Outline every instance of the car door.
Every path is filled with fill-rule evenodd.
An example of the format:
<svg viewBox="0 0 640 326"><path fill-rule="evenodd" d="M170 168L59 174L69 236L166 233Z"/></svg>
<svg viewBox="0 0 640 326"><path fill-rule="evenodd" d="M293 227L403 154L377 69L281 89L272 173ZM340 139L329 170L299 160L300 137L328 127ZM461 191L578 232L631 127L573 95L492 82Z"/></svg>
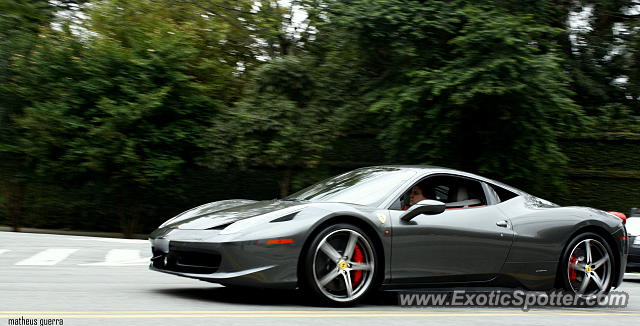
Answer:
<svg viewBox="0 0 640 326"><path fill-rule="evenodd" d="M432 185L440 192L439 198L429 198L443 201L454 206L456 202L452 202L451 198L442 197L442 189L450 188L455 189L457 182L475 187L474 181L482 193L476 195L481 203L474 207L456 208L452 207L437 215L419 215L407 222L400 220L405 211L389 209L389 213L392 225L392 252L391 265L392 283L425 283L445 281L481 281L490 279L499 272L508 254L514 235L507 217L488 200L488 196L480 182L466 178L462 180L452 176L439 176L440 180Z"/></svg>

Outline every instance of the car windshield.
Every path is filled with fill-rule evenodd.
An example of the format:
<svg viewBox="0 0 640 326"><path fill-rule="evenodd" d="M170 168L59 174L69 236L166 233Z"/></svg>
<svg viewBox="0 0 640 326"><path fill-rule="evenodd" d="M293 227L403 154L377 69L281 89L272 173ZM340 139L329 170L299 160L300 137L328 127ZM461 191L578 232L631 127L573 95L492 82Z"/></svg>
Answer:
<svg viewBox="0 0 640 326"><path fill-rule="evenodd" d="M359 169L325 180L293 194L286 198L286 200L305 200L317 202L340 202L351 203L361 205L376 206L391 195L393 191L403 184L416 173L415 171L391 167L373 167Z"/></svg>

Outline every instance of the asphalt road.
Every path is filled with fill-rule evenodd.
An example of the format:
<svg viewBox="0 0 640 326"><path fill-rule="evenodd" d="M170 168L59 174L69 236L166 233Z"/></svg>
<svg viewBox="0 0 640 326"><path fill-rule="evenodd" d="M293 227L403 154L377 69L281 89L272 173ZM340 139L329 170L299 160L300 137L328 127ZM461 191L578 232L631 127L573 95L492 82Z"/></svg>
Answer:
<svg viewBox="0 0 640 326"><path fill-rule="evenodd" d="M601 308L557 308L535 309L525 312L517 308L437 308L433 307L403 308L397 305L397 294L390 292L377 294L358 307L339 309L313 306L299 292L237 289L227 288L218 285L149 271L146 264L150 255L148 241L57 235L0 232L0 326L7 325L17 318L36 319L38 324L49 321L52 326L62 318L63 325L260 325L291 324L295 325L362 324L369 326L395 324L423 325L427 323L468 324L542 325L573 323L609 325L633 324L640 321L640 277L633 275L618 289L630 293L628 308L613 309Z"/></svg>

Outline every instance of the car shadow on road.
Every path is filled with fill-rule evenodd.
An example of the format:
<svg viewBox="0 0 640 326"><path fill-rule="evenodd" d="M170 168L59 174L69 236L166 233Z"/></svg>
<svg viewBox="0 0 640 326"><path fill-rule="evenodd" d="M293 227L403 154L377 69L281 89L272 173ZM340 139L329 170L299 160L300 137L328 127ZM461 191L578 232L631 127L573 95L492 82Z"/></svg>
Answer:
<svg viewBox="0 0 640 326"><path fill-rule="evenodd" d="M221 303L228 303L252 305L275 306L322 306L298 290L280 290L231 287L217 286L219 287L187 288L169 288L152 290L157 293L169 296L200 301L205 301ZM362 304L369 305L394 305L398 303L397 294L387 292L379 291L366 298Z"/></svg>

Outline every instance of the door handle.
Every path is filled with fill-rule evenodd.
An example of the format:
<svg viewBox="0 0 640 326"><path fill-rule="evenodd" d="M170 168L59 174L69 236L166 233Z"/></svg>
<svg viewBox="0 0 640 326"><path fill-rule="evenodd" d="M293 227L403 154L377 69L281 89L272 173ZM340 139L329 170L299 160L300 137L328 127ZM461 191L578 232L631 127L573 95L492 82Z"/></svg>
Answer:
<svg viewBox="0 0 640 326"><path fill-rule="evenodd" d="M508 221L504 220L502 220L497 222L496 221L496 225L500 227L506 227L504 228L508 227Z"/></svg>

